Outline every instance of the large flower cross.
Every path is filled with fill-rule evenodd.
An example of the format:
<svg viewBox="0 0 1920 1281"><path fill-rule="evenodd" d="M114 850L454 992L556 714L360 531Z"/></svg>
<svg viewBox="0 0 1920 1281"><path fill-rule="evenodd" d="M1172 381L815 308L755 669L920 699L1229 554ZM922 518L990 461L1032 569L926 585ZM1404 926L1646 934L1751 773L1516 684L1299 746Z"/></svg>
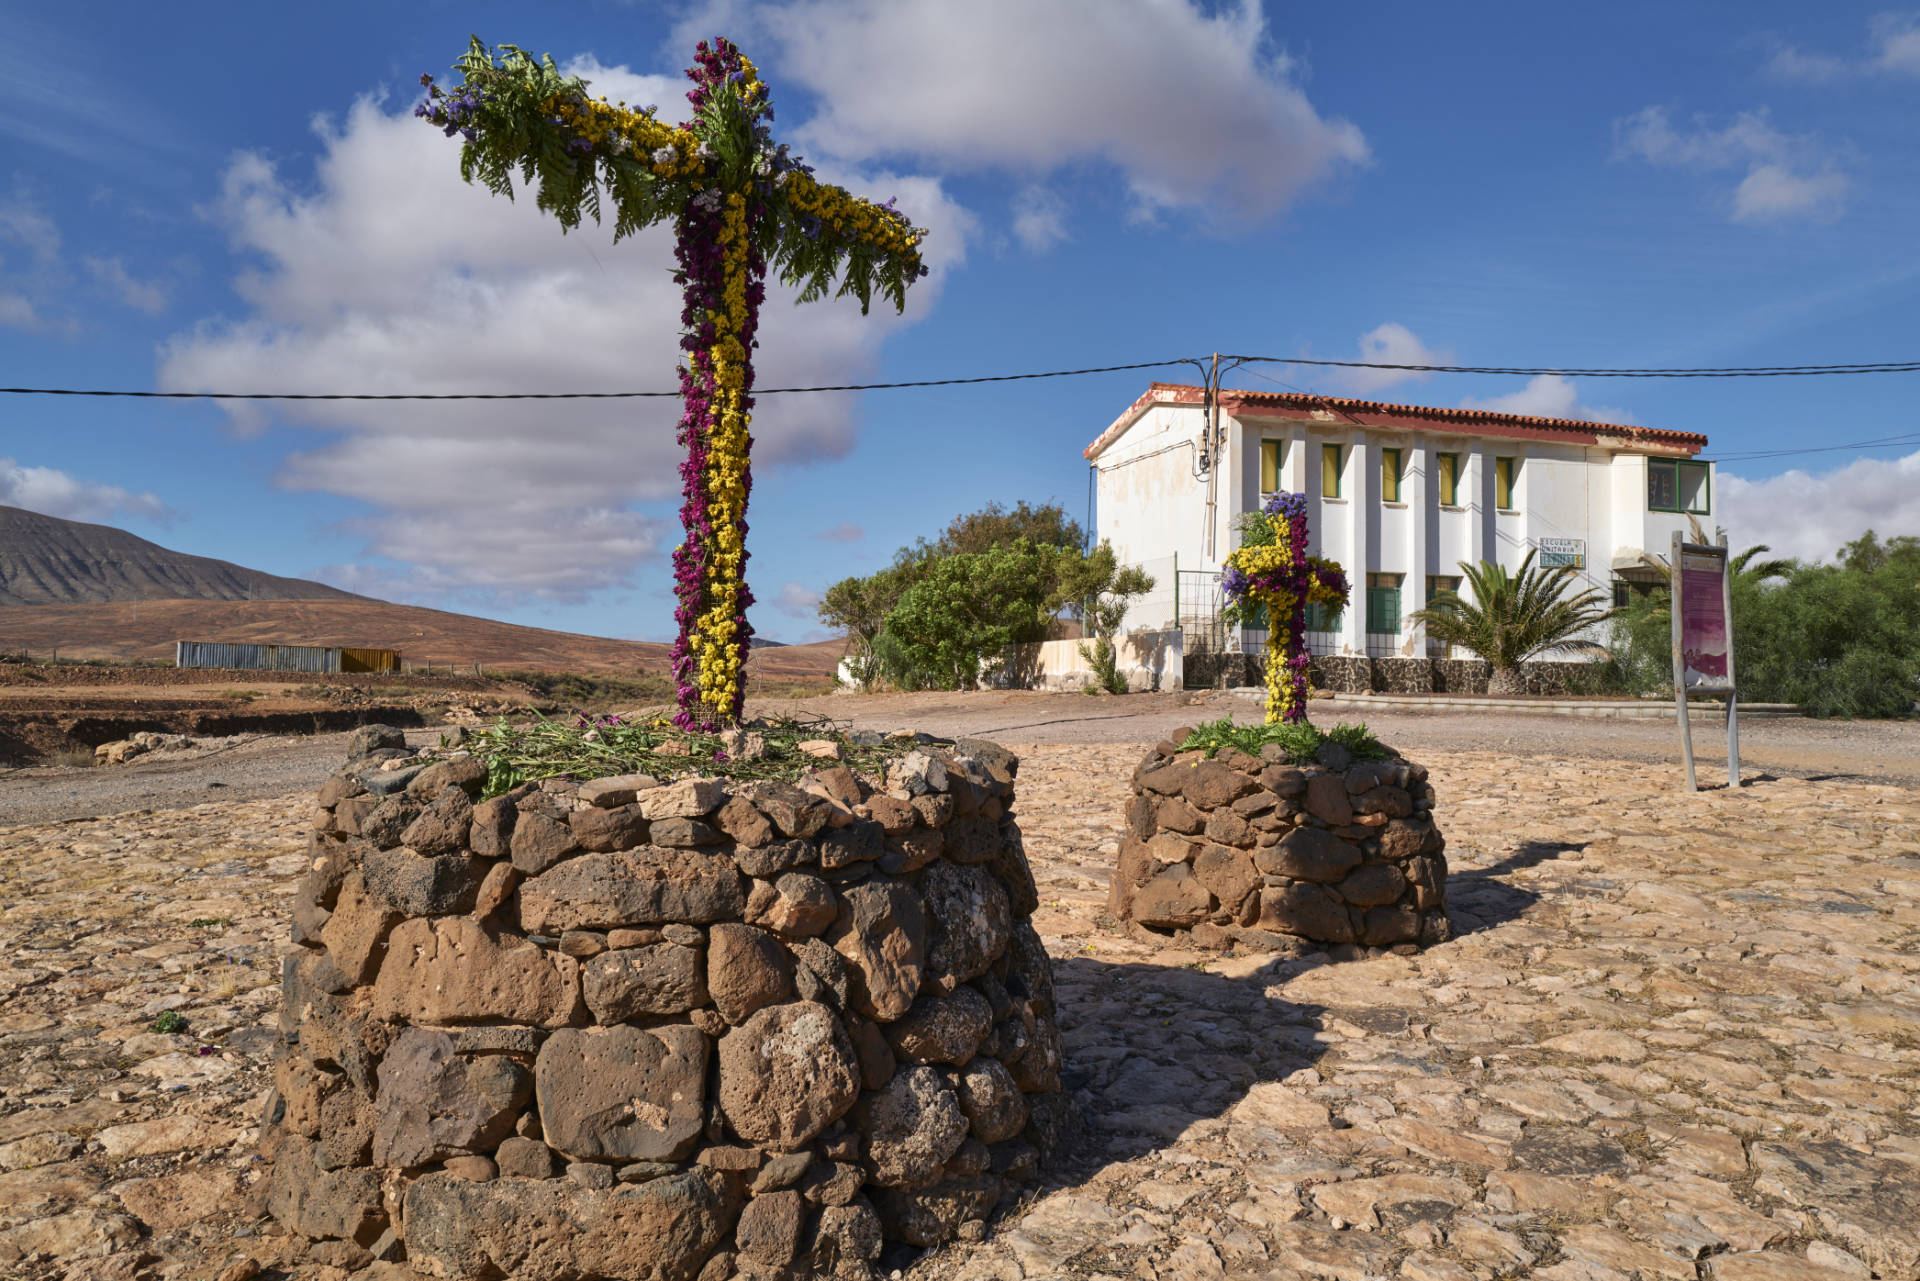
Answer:
<svg viewBox="0 0 1920 1281"><path fill-rule="evenodd" d="M753 599L745 580L753 346L768 264L808 302L825 296L838 278L838 296L854 295L865 312L876 292L903 310L907 286L928 273L918 249L926 234L892 206L875 204L815 179L812 169L771 141L769 90L735 45L724 39L699 44L689 77L693 119L679 126L660 122L653 107L634 108L589 96L586 83L511 45L494 52L476 38L457 64L463 83L445 92L423 75L428 94L415 113L463 140L462 175L510 197L516 170L523 184L538 184L537 203L570 230L611 203L616 239L670 219L676 228L677 282L684 288L681 444L684 542L674 551L678 634L672 653L682 727L709 730L739 719L751 630L745 614Z"/></svg>
<svg viewBox="0 0 1920 1281"><path fill-rule="evenodd" d="M1268 630L1266 665L1266 722L1305 722L1310 660L1305 639L1307 605L1319 604L1337 611L1346 605L1351 591L1343 568L1332 561L1308 556L1307 501L1304 494L1282 493L1273 495L1262 509L1260 522L1249 522L1242 544L1227 556L1222 578L1223 591L1234 604L1254 603L1266 608Z"/></svg>

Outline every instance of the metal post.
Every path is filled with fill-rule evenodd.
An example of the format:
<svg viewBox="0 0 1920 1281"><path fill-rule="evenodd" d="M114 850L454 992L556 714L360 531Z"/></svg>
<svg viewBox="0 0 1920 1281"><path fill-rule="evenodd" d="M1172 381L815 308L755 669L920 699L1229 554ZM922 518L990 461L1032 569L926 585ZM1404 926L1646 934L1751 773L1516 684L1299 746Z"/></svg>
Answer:
<svg viewBox="0 0 1920 1281"><path fill-rule="evenodd" d="M1733 690L1729 690L1726 701L1726 718L1728 765L1728 781L1730 789L1737 789L1740 785L1740 772L1737 721L1736 694Z"/></svg>
<svg viewBox="0 0 1920 1281"><path fill-rule="evenodd" d="M1678 530L1672 534L1670 581L1670 601L1672 657L1677 726L1680 737L1688 792L1698 791L1691 740L1682 651L1682 600L1683 586L1682 553L1683 536Z"/></svg>
<svg viewBox="0 0 1920 1281"><path fill-rule="evenodd" d="M1737 721L1737 675L1734 652L1734 631L1731 604L1731 588L1732 566L1730 556L1723 556L1722 579L1723 611L1727 632L1727 672L1726 721L1728 764L1728 784L1730 789L1737 789L1740 784ZM1727 537L1723 532L1717 540L1724 552L1729 550Z"/></svg>

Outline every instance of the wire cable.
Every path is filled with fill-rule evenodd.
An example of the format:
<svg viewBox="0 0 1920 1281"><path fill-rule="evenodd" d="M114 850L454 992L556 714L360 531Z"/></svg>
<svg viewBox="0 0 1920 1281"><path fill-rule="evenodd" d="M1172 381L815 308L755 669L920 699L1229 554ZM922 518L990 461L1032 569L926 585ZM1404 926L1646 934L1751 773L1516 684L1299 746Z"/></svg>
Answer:
<svg viewBox="0 0 1920 1281"><path fill-rule="evenodd" d="M1407 372L1524 376L1554 375L1599 378L1710 378L1823 376L1883 373L1920 373L1920 360L1844 364L1741 367L1598 368L1576 367L1520 367L1410 364L1254 356L1223 356L1219 359L1242 365L1257 363ZM0 394L153 399L267 401L443 401L636 399L681 397L681 391L373 393L320 393L199 391L183 392L43 387L0 387ZM1005 383L1157 368L1188 363L1205 370L1205 363L1195 358L1170 359L1028 373L870 383L757 388L751 394L763 395L884 390Z"/></svg>
<svg viewBox="0 0 1920 1281"><path fill-rule="evenodd" d="M0 394L165 399L328 401L568 400L655 398L680 398L683 391L550 392L384 393L179 392L27 387L0 387ZM782 394L879 390L1013 382L1155 368L1191 362L1188 357L1108 366L1014 374L877 383L765 388L755 388L749 393L754 396Z"/></svg>
<svg viewBox="0 0 1920 1281"><path fill-rule="evenodd" d="M1780 377L1920 372L1920 361L1889 361L1846 364L1739 367L1657 367L1635 368L1523 367L1408 364L1252 356L1232 357L1245 363L1293 364L1320 367L1366 369L1409 372L1525 376L1554 375L1587 377L1662 378Z"/></svg>
<svg viewBox="0 0 1920 1281"><path fill-rule="evenodd" d="M1886 447L1920 442L1920 432L1909 432L1898 435L1837 445L1774 450L1748 451L1715 455L1715 461L1752 461L1778 457L1827 452L1835 452Z"/></svg>

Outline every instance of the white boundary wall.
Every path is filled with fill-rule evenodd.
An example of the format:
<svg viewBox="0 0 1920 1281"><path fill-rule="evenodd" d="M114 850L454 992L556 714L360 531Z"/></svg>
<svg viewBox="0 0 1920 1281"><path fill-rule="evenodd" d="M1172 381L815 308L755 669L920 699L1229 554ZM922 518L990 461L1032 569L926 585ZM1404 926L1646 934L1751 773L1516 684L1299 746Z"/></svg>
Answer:
<svg viewBox="0 0 1920 1281"><path fill-rule="evenodd" d="M1054 691L1079 691L1093 684L1093 669L1079 650L1083 643L1091 647L1092 641L1062 640L1013 647L1006 657L997 683L1006 688L1027 688ZM1115 642L1118 672L1127 680L1129 692L1180 690L1183 686L1183 635L1178 629L1136 632L1118 638Z"/></svg>

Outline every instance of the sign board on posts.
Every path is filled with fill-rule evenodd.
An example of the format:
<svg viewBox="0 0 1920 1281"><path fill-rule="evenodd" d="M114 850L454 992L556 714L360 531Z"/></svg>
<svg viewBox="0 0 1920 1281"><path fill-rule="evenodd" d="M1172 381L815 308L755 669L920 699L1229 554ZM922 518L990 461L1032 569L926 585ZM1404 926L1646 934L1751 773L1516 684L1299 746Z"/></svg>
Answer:
<svg viewBox="0 0 1920 1281"><path fill-rule="evenodd" d="M1543 538L1537 540L1539 566L1543 568L1567 566L1585 568L1585 539Z"/></svg>
<svg viewBox="0 0 1920 1281"><path fill-rule="evenodd" d="M1728 551L1723 537L1718 545L1688 544L1674 532L1670 568L1673 664L1677 718L1689 790L1697 790L1687 698L1689 692L1725 694L1729 787L1739 787L1736 691L1733 654Z"/></svg>

